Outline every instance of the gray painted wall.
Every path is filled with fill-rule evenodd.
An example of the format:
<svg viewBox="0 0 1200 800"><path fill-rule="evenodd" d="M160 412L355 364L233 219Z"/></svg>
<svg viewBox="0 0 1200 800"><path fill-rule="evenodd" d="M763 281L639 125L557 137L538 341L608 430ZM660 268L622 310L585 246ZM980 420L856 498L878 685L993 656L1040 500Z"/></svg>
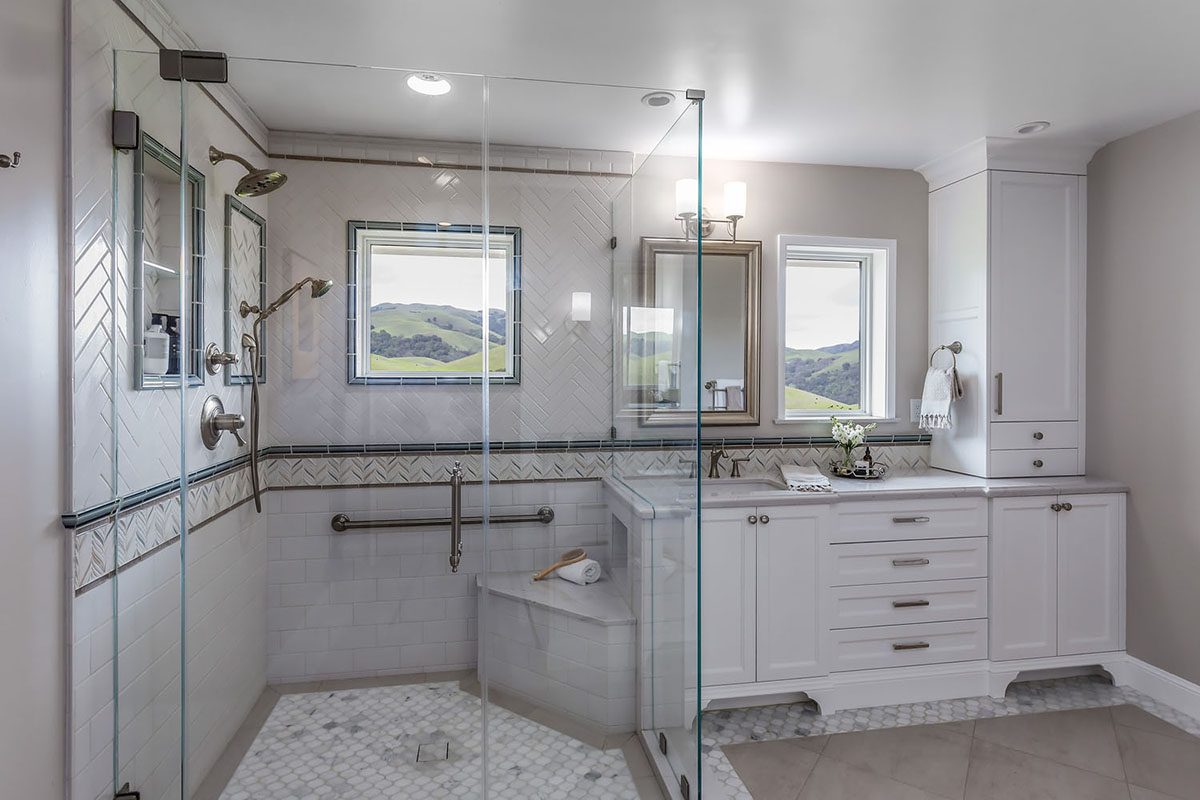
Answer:
<svg viewBox="0 0 1200 800"><path fill-rule="evenodd" d="M0 485L5 486L4 556L0 561L0 641L5 645L0 664L0 773L5 797L59 798L63 792L64 711L64 532L59 524L63 448L60 369L60 221L62 173L62 4L48 0L6 0L0 7L0 108L5 109L1 150L23 152L19 169L0 170L0 271L6 278L5 312L0 317L0 341L18 345L20 352L4 359L4 389L0 393L0 416L9 421L0 455Z"/></svg>
<svg viewBox="0 0 1200 800"><path fill-rule="evenodd" d="M1194 315L1200 291L1194 236L1200 217L1200 114L1193 114L1114 142L1100 151L1089 166L1087 472L1130 484L1128 542L1128 650L1133 655L1191 681L1200 683L1200 644L1195 617L1200 604L1200 494L1192 459L1200 442L1200 427L1188 424L1189 409L1200 400L1200 370L1196 369L1197 322Z"/></svg>

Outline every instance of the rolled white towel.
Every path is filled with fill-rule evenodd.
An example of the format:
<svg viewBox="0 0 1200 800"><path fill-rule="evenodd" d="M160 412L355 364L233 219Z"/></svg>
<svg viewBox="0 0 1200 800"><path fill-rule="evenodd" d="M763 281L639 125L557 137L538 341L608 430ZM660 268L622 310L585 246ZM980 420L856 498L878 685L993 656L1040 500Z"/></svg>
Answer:
<svg viewBox="0 0 1200 800"><path fill-rule="evenodd" d="M591 559L584 560L559 568L556 573L559 578L581 585L586 585L596 582L600 579L602 571L598 561Z"/></svg>

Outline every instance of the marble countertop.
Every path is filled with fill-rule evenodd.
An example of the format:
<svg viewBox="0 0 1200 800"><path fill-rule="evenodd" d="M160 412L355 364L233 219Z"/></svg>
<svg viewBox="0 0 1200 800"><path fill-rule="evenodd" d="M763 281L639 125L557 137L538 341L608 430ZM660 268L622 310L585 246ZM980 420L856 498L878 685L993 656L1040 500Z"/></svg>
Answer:
<svg viewBox="0 0 1200 800"><path fill-rule="evenodd" d="M782 505L826 504L846 501L903 500L962 497L1012 497L1060 494L1120 493L1129 491L1127 486L1115 481L1088 477L988 479L938 470L892 474L881 480L863 480L831 478L832 492L795 492L784 489L779 475L750 475L740 479L723 479L703 482L702 506L706 508ZM627 501L639 516L677 515L690 513L695 505L695 481L683 475L648 475L605 478L605 485Z"/></svg>
<svg viewBox="0 0 1200 800"><path fill-rule="evenodd" d="M555 577L536 582L531 581L531 572L512 572L508 573L493 573L488 576L488 593L509 598L605 626L634 624L635 618L617 587L607 572L595 583L583 586ZM477 578L477 583L482 584L482 578Z"/></svg>

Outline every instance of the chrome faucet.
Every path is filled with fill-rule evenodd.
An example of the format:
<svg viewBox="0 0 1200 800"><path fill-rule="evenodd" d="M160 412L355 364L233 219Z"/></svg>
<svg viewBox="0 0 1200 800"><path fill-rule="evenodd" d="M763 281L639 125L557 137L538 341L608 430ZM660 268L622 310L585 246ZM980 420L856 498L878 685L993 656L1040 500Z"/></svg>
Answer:
<svg viewBox="0 0 1200 800"><path fill-rule="evenodd" d="M711 480L720 478L720 461L722 457L728 457L729 453L724 448L720 447L714 446L710 452L710 463L708 476Z"/></svg>

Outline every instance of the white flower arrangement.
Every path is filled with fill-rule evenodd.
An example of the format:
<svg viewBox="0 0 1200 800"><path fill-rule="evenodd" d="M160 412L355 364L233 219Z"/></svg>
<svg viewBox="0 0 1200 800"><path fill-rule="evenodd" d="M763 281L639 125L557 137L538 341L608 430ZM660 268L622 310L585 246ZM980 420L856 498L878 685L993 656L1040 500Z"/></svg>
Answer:
<svg viewBox="0 0 1200 800"><path fill-rule="evenodd" d="M866 435L877 427L876 422L865 426L860 424L846 422L839 420L835 417L831 417L832 425L831 436L844 452L844 458L843 463L848 467L853 466L853 450L865 443Z"/></svg>

